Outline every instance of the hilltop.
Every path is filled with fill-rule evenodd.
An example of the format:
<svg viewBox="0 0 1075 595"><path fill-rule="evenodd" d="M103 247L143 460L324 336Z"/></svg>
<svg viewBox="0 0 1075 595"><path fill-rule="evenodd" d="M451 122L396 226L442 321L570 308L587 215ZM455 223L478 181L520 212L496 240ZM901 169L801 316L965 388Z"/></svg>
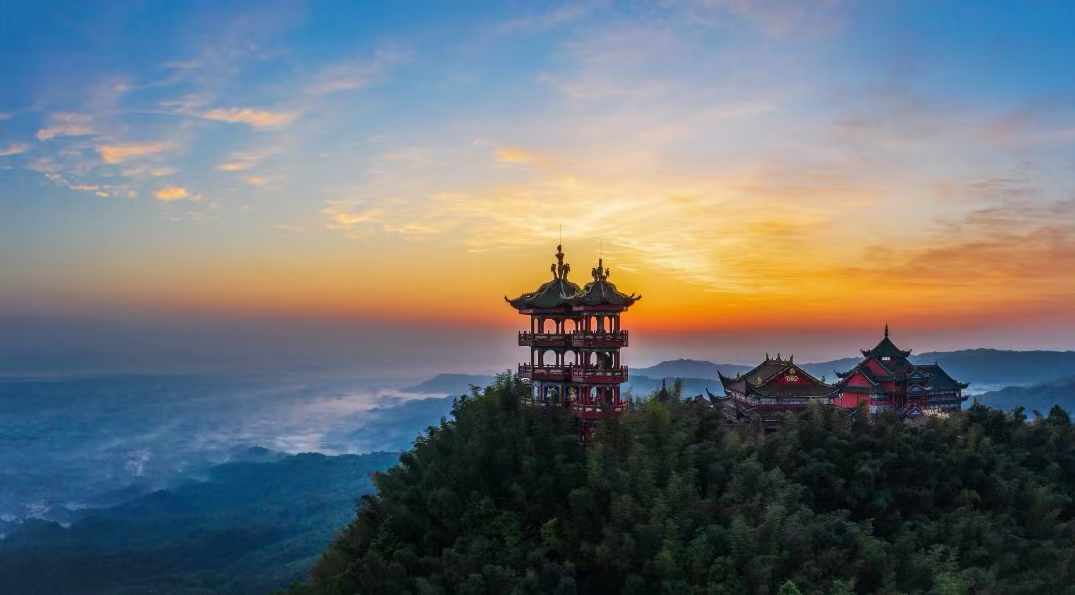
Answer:
<svg viewBox="0 0 1075 595"><path fill-rule="evenodd" d="M1062 593L1075 584L1075 503L1075 431L1067 414L1057 407L1037 422L981 406L921 425L906 424L890 414L871 418L828 407L812 407L800 415L787 417L782 431L764 436L745 426L726 427L717 411L700 402L650 400L602 423L588 446L578 443L573 416L565 409L521 407L526 386L506 375L484 392L455 401L453 418L432 429L392 469L375 477L376 493L363 498L356 517L323 554L308 585L294 587L293 594L380 593L876 593Z"/></svg>

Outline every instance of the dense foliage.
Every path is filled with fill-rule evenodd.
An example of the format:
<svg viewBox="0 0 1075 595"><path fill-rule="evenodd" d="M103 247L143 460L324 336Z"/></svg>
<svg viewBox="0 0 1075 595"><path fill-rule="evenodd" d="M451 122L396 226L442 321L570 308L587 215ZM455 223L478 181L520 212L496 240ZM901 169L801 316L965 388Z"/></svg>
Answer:
<svg viewBox="0 0 1075 595"><path fill-rule="evenodd" d="M749 427L728 428L706 403L646 400L620 419L605 422L587 448L577 443L573 420L566 410L520 408L519 397L526 387L504 376L492 387L456 401L453 420L431 429L393 469L376 477L377 495L363 497L357 515L315 566L311 584L293 589L303 593L898 593L1075 593L1072 492L1075 487L1075 434L1068 416L1058 408L1032 424L1018 411L1008 414L982 407L916 427L887 416L872 420L822 406L788 419L782 431L764 437Z"/></svg>

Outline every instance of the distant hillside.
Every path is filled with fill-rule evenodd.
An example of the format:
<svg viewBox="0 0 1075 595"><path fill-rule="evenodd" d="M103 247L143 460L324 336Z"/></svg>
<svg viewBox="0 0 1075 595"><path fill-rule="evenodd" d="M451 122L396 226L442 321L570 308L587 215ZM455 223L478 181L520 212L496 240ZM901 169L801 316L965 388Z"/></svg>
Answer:
<svg viewBox="0 0 1075 595"><path fill-rule="evenodd" d="M681 378L716 379L718 370L727 376L733 376L738 373L746 372L751 368L743 365L715 363L702 360L680 359L661 362L651 367L641 368L631 368L631 376L638 375L653 378Z"/></svg>
<svg viewBox="0 0 1075 595"><path fill-rule="evenodd" d="M636 398L647 396L654 391L660 388L662 381L666 381L669 386L677 379L681 379L683 383L683 395L688 396L694 396L700 394L705 394L706 389L717 395L723 395L723 389L718 379L714 378L698 378L671 376L656 378L637 374L632 371L625 387Z"/></svg>
<svg viewBox="0 0 1075 595"><path fill-rule="evenodd" d="M1021 351L986 349L975 349L949 352L929 352L912 355L911 360L916 363L939 363L958 380L972 384L971 389L986 390L992 387L1040 384L1075 375L1075 351ZM711 391L719 394L720 387L717 372L732 376L750 370L754 365L730 364L691 359L675 359L661 362L650 367L631 367L628 387L636 394L643 394L658 387L662 379L682 378L687 380L684 389L685 394L699 394L708 385ZM472 385L485 386L494 382L493 376L468 374L439 374L429 380L401 390L410 393L456 395L468 393ZM837 381L835 373L850 370L861 360L859 356L819 362L799 363L809 373L828 382Z"/></svg>
<svg viewBox="0 0 1075 595"><path fill-rule="evenodd" d="M950 352L930 352L914 355L910 358L917 363L939 363L957 379L974 383L1000 385L1029 385L1049 382L1062 378L1075 376L1075 351L1020 351L989 349L975 349Z"/></svg>
<svg viewBox="0 0 1075 595"><path fill-rule="evenodd" d="M929 352L912 355L911 360L916 363L939 363L958 380L980 385L1031 385L1051 382L1057 379L1075 376L1075 351L1022 351L987 349L973 349L948 352ZM716 378L717 369L730 376L749 370L748 366L732 364L721 364L700 360L681 359L662 362L652 367L632 369L632 377L636 374L653 378L670 377L699 378L705 379ZM849 370L862 359L851 357L821 362L800 363L802 367L811 374L831 382L836 379L834 372Z"/></svg>
<svg viewBox="0 0 1075 595"><path fill-rule="evenodd" d="M1028 415L1036 410L1046 415L1054 405L1058 405L1070 412L1075 412L1075 376L1060 380L1026 387L1008 387L1000 390L988 392L975 397L979 402L994 408L1009 410L1021 406L1025 409Z"/></svg>
<svg viewBox="0 0 1075 595"><path fill-rule="evenodd" d="M833 382L837 379L836 372L843 372L849 370L861 361L861 358L843 358L839 359L821 362L802 363L798 364L805 370L812 375L827 382Z"/></svg>
<svg viewBox="0 0 1075 595"><path fill-rule="evenodd" d="M401 389L403 392L423 394L448 395L457 395L470 393L470 386L474 385L483 387L493 383L494 377L489 375L446 373L441 373L419 384Z"/></svg>
<svg viewBox="0 0 1075 595"><path fill-rule="evenodd" d="M173 490L153 492L112 508L88 511L68 529L50 521L30 521L17 526L0 544L0 593L265 593L304 577L318 555L353 516L356 498L373 491L371 474L395 465L399 453L375 453L366 455L325 456L318 454L273 457L267 462L229 463L212 468L208 481L187 484Z"/></svg>

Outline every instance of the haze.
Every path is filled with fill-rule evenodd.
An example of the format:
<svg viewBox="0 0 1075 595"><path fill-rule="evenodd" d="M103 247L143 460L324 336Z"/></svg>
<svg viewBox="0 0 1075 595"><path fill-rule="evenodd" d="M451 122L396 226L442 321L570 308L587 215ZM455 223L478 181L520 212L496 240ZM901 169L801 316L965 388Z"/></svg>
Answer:
<svg viewBox="0 0 1075 595"><path fill-rule="evenodd" d="M253 10L239 3L108 5L23 3L5 7L0 38L4 83L0 91L0 353L5 371L155 370L300 366L354 370L373 375L418 377L430 371L504 369L516 362L515 315L501 300L543 283L560 239L579 280L599 256L612 266L614 282L645 297L630 313L633 365L682 356L752 363L765 351L793 352L805 360L844 356L873 343L887 321L902 344L923 351L981 346L1070 349L1075 343L1075 93L1072 3L727 2L511 4L499 13L452 4L282 3Z"/></svg>

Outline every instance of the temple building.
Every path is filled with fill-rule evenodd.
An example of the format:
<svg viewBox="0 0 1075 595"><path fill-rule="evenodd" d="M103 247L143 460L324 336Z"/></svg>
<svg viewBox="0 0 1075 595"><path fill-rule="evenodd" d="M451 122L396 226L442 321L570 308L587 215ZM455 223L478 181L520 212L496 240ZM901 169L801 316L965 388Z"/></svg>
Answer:
<svg viewBox="0 0 1075 595"><path fill-rule="evenodd" d="M767 428L778 423L782 414L801 410L813 403L830 405L835 394L835 387L816 378L794 363L793 355L784 360L779 353L774 359L766 355L765 361L744 374L729 378L718 372L719 377L727 396L726 401L738 419L759 419Z"/></svg>
<svg viewBox="0 0 1075 595"><path fill-rule="evenodd" d="M965 397L962 392L968 385L955 380L937 364L917 365L908 360L912 350L901 350L890 340L888 325L885 325L883 339L872 349L862 350L864 359L852 369L838 374L841 380L837 384L838 394L834 400L835 405L845 408L856 408L861 404L866 405L871 413L890 411L908 415L916 415L920 413L946 413L960 410Z"/></svg>
<svg viewBox="0 0 1075 595"><path fill-rule="evenodd" d="M530 361L519 365L518 375L531 385L529 404L540 406L556 405L571 408L583 424L584 434L595 420L606 414L623 411L627 405L621 398L620 385L628 379L628 368L621 363L620 350L628 345L628 331L621 328L621 315L642 296L622 293L608 280L610 272L600 259L591 272L592 280L582 287L568 280L570 265L565 263L562 247L557 245L556 262L551 266L552 278L534 291L506 301L521 314L529 316L531 328L518 334L518 345L530 348Z"/></svg>

